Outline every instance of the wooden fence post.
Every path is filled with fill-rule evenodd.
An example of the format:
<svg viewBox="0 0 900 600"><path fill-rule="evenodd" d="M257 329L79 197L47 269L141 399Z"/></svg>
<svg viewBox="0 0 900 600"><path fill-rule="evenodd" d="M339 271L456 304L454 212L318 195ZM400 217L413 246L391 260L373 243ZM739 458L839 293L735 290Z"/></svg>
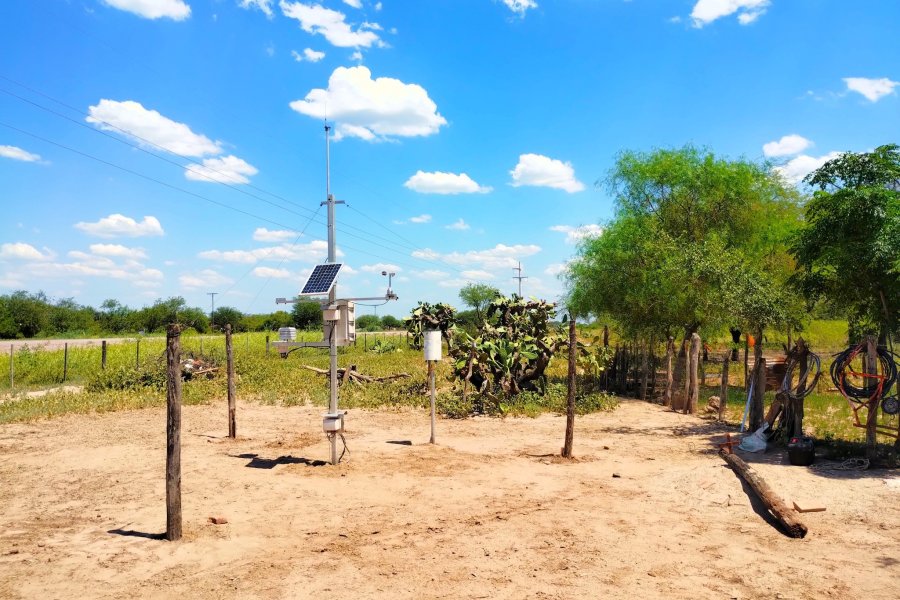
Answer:
<svg viewBox="0 0 900 600"><path fill-rule="evenodd" d="M672 405L672 399L674 383L673 376L674 337L670 336L668 338L666 349L666 387L664 393L664 406L669 407Z"/></svg>
<svg viewBox="0 0 900 600"><path fill-rule="evenodd" d="M173 542L182 538L181 480L181 409L182 397L180 325L170 324L167 328L166 340L167 376L167 438L166 471L166 539Z"/></svg>
<svg viewBox="0 0 900 600"><path fill-rule="evenodd" d="M265 356L267 357L269 356L270 346L270 336L266 334L265 343Z"/></svg>
<svg viewBox="0 0 900 600"><path fill-rule="evenodd" d="M567 384L568 382L566 428L562 456L566 458L572 458L575 417L576 375L577 349L577 333L576 324L574 316L570 312L569 319L569 343Z"/></svg>
<svg viewBox="0 0 900 600"><path fill-rule="evenodd" d="M644 346L641 358L641 362L642 376L640 390L640 398L645 401L647 400L649 369L649 343Z"/></svg>
<svg viewBox="0 0 900 600"><path fill-rule="evenodd" d="M877 418L879 403L881 399L879 395L873 393L873 397L868 401L867 409L866 432L866 456L870 459L875 459L877 452ZM875 377L878 373L877 337L871 335L866 337L866 355L864 359L866 366L865 372ZM872 385L877 380L867 378L864 385Z"/></svg>
<svg viewBox="0 0 900 600"><path fill-rule="evenodd" d="M107 363L107 341L102 339L101 348L101 369L105 370Z"/></svg>
<svg viewBox="0 0 900 600"><path fill-rule="evenodd" d="M727 350L723 355L722 374L720 389L720 398L718 416L718 421L724 421L725 412L728 394L729 376L729 365L731 354L731 350Z"/></svg>
<svg viewBox="0 0 900 600"><path fill-rule="evenodd" d="M136 342L136 359L135 368L138 369L140 368L140 344L141 340L139 337Z"/></svg>
<svg viewBox="0 0 900 600"><path fill-rule="evenodd" d="M62 381L65 382L67 378L68 362L68 344L67 341L64 345L64 355L63 374Z"/></svg>
<svg viewBox="0 0 900 600"><path fill-rule="evenodd" d="M690 338L686 337L683 341L682 346L682 351L684 355L684 362L683 369L684 379L682 388L683 396L682 410L683 414L687 414L690 402L691 386L691 373Z"/></svg>
<svg viewBox="0 0 900 600"><path fill-rule="evenodd" d="M698 370L700 354L701 338L696 332L691 335L688 375L688 391L684 413L696 414L698 407L699 392L698 377Z"/></svg>
<svg viewBox="0 0 900 600"><path fill-rule="evenodd" d="M228 437L234 439L236 436L236 408L235 406L236 398L233 351L232 328L231 324L226 324L225 329L226 358L227 366L227 391L228 413Z"/></svg>
<svg viewBox="0 0 900 600"><path fill-rule="evenodd" d="M753 393L749 413L749 428L751 432L759 428L762 424L764 417L764 399L766 383L766 360L760 356L752 373L755 378L753 386Z"/></svg>
<svg viewBox="0 0 900 600"><path fill-rule="evenodd" d="M750 384L749 379L749 337L749 333L745 333L744 346L744 395L747 396Z"/></svg>

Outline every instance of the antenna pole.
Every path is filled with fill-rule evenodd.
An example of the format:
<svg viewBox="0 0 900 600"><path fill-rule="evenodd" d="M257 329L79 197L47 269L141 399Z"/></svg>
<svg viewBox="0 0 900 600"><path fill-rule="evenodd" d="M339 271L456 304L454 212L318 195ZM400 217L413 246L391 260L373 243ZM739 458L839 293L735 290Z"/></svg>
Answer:
<svg viewBox="0 0 900 600"><path fill-rule="evenodd" d="M518 279L518 294L521 299L522 295L522 280L529 278L526 276L522 276L522 271L521 262L518 262L518 267L514 267L513 270L518 272L518 276L514 276L513 279Z"/></svg>
<svg viewBox="0 0 900 600"><path fill-rule="evenodd" d="M327 262L336 263L335 216L335 201L330 190L330 132L331 128L326 122L325 126L326 150L326 195L328 230L328 253ZM337 333L338 321L331 321L329 340L330 374L330 392L329 413L334 414L338 413L337 344ZM338 465L337 440L337 434L333 432L330 436L331 454L331 465ZM329 308L336 308L337 286L336 281L329 293Z"/></svg>

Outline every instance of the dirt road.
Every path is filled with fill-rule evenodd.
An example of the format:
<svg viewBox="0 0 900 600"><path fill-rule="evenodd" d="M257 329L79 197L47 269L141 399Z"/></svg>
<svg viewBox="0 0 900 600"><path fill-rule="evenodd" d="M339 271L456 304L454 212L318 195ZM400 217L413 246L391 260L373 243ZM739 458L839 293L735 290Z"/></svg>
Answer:
<svg viewBox="0 0 900 600"><path fill-rule="evenodd" d="M337 467L320 465L328 453L320 429L321 409L240 406L237 441L222 439L227 414L223 404L184 408L183 461L184 540L175 544L152 538L164 531L165 413L159 409L72 417L0 428L0 598L510 598L900 598L900 478L885 472L828 473L781 465L775 456L765 456L757 469L785 498L824 504L828 511L804 515L810 534L803 540L788 539L756 512L740 480L707 445L717 426L643 403L626 400L617 411L577 419L575 462L554 459L563 438L564 418L440 420L437 446L427 446L428 420L426 412L352 412L348 418L349 460ZM227 516L226 526L207 523L212 515Z"/></svg>

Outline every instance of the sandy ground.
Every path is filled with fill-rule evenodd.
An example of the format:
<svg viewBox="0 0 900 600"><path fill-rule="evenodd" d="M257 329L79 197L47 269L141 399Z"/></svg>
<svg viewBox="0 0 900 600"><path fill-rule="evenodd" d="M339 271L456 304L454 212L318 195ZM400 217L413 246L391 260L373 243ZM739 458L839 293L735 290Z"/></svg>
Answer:
<svg viewBox="0 0 900 600"><path fill-rule="evenodd" d="M224 405L184 408L183 461L184 540L174 543L153 539L164 530L165 414L159 409L62 418L51 421L0 427L0 597L5 598L558 598L900 598L900 490L896 474L875 471L830 473L783 465L780 455L763 455L757 470L788 499L825 505L828 511L804 515L810 533L803 541L785 537L753 507L747 489L708 445L716 425L636 401L625 401L617 411L577 419L575 462L541 455L559 452L565 419L549 415L536 419L438 421L438 446L427 446L428 420L426 412L352 412L348 418L349 459L336 468L319 464L329 453L320 432L320 409L243 406L238 412L239 439L222 439L226 413ZM212 515L226 516L225 526L207 523Z"/></svg>

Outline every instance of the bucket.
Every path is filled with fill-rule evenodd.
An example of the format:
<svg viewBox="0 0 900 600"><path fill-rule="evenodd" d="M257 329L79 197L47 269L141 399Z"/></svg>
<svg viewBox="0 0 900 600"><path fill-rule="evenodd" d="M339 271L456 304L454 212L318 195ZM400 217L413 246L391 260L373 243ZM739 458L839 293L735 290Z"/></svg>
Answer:
<svg viewBox="0 0 900 600"><path fill-rule="evenodd" d="M814 461L815 455L814 442L812 437L792 437L788 444L788 456L790 464L798 466L810 466Z"/></svg>

